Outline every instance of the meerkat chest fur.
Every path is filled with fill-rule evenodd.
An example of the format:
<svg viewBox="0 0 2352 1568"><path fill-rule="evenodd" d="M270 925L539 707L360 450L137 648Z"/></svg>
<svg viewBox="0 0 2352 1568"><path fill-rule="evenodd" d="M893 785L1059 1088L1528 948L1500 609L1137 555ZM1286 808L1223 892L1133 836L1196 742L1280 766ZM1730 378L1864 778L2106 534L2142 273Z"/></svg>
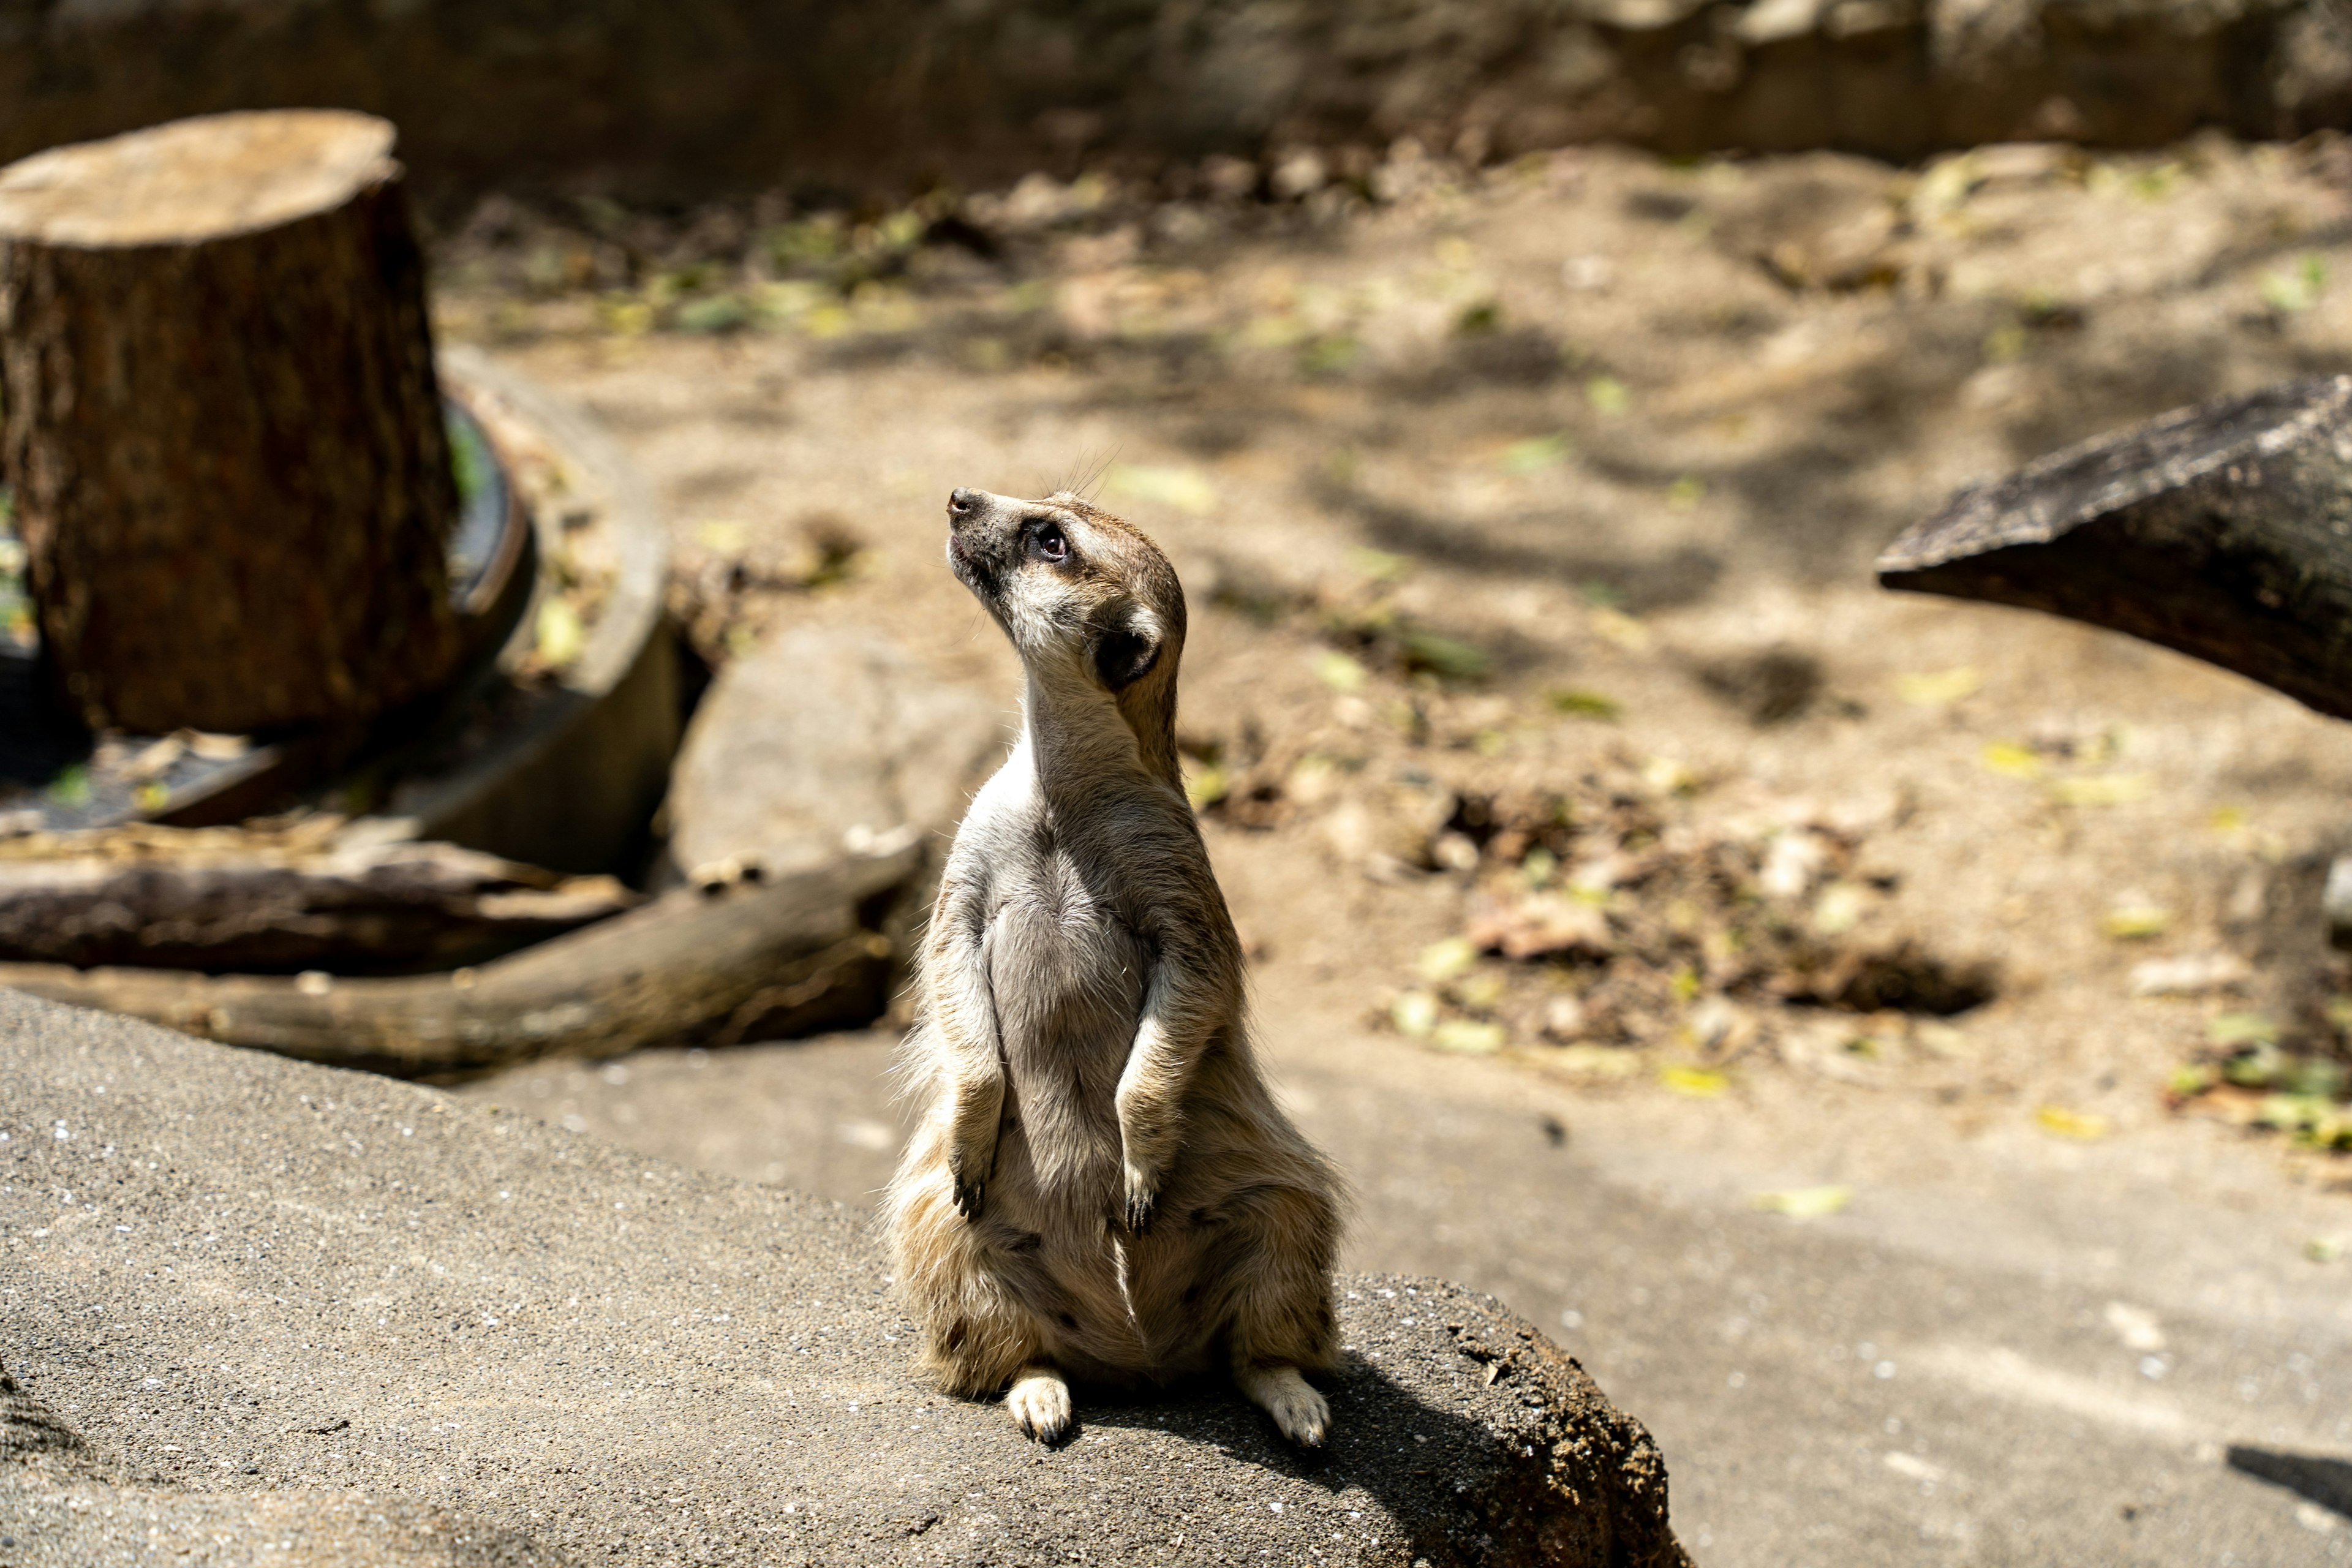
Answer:
<svg viewBox="0 0 2352 1568"><path fill-rule="evenodd" d="M1222 901L1198 896L1215 884L1186 802L1167 782L1150 774L1108 703L1072 701L1033 690L1027 700L1023 739L966 818L952 855L965 879L984 888L981 956L1009 1082L1006 1128L1018 1135L1039 1195L1097 1213L1120 1177L1119 1088L1148 1006L1150 984L1172 919L1192 923L1182 938L1193 945L1229 950L1234 943Z"/></svg>

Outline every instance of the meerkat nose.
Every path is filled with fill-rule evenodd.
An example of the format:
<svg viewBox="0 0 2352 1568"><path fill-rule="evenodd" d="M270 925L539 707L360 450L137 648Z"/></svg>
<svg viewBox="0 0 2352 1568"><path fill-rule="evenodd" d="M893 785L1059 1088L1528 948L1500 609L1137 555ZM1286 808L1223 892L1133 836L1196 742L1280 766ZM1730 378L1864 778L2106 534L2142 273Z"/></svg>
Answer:
<svg viewBox="0 0 2352 1568"><path fill-rule="evenodd" d="M982 494L964 488L957 488L951 491L948 505L948 511L951 520L959 521L969 518L982 509Z"/></svg>

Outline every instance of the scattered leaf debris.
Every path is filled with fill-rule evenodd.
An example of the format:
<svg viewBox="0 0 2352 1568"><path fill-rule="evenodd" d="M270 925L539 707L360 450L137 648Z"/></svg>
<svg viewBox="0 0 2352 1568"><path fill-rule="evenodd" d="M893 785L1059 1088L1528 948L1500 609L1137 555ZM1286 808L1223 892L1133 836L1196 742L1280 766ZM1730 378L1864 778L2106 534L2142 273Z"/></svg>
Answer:
<svg viewBox="0 0 2352 1568"><path fill-rule="evenodd" d="M1556 787L1454 794L1429 820L1409 858L1430 871L1463 878L1459 927L1415 954L1411 983L1384 1005L1385 1020L1401 1033L1453 1050L1524 1048L1581 1077L1603 1076L1591 1052L1670 1047L1693 1058L1664 1068L1660 1080L1687 1094L1720 1094L1723 1065L1759 1046L1797 1065L1849 1081L1877 1081L1894 1073L1950 1077L1968 1057L1965 1036L1944 1020L1971 1012L1996 995L2000 977L1990 962L1944 956L1892 914L1895 879L1873 871L1864 854L1870 822L1790 803L1717 801L1706 782L1675 763L1622 757Z"/></svg>

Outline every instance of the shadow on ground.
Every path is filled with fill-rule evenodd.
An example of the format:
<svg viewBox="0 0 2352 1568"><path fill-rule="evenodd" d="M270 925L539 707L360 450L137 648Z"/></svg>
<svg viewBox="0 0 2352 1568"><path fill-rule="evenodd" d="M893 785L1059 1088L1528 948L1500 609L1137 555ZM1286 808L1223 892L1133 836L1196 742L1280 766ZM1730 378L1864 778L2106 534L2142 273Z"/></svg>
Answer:
<svg viewBox="0 0 2352 1568"><path fill-rule="evenodd" d="M2281 1452L2235 1444L2227 1450L2227 1462L2231 1468L2285 1489L2347 1519L2352 1519L2352 1462L2327 1457Z"/></svg>

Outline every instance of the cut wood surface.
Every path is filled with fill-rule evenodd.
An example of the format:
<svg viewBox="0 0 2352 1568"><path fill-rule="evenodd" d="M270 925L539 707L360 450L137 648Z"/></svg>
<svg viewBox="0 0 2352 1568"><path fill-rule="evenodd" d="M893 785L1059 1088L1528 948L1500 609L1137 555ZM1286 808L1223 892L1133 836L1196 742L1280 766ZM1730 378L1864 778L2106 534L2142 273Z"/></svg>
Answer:
<svg viewBox="0 0 2352 1568"><path fill-rule="evenodd" d="M205 976L151 969L0 963L0 984L55 1001L128 1014L225 1041L312 1060L409 1076L458 1075L556 1051L600 1058L657 1044L730 1044L868 1021L885 1007L890 943L877 930L886 905L921 864L917 848L888 856L849 859L775 880L678 889L630 911L471 969L401 978Z"/></svg>
<svg viewBox="0 0 2352 1568"><path fill-rule="evenodd" d="M2298 381L2195 406L2044 458L2000 481L1960 491L1940 514L1901 535L1877 561L1879 582L1894 588L2025 606L2130 633L2252 678L2335 717L2352 717L2352 375Z"/></svg>
<svg viewBox="0 0 2352 1568"><path fill-rule="evenodd" d="M379 971L451 966L495 958L535 941L621 912L640 900L610 877L571 878L445 843L356 838L338 817L297 822L279 832L147 826L0 838L0 961L151 966L213 971Z"/></svg>
<svg viewBox="0 0 2352 1568"><path fill-rule="evenodd" d="M323 721L350 724L437 687L451 674L460 646L444 555L459 507L428 337L422 255L412 232L388 122L341 110L215 115L40 153L0 170L0 364L5 393L0 468L12 485L43 642L74 706L92 724L161 734L181 727L243 733Z"/></svg>

